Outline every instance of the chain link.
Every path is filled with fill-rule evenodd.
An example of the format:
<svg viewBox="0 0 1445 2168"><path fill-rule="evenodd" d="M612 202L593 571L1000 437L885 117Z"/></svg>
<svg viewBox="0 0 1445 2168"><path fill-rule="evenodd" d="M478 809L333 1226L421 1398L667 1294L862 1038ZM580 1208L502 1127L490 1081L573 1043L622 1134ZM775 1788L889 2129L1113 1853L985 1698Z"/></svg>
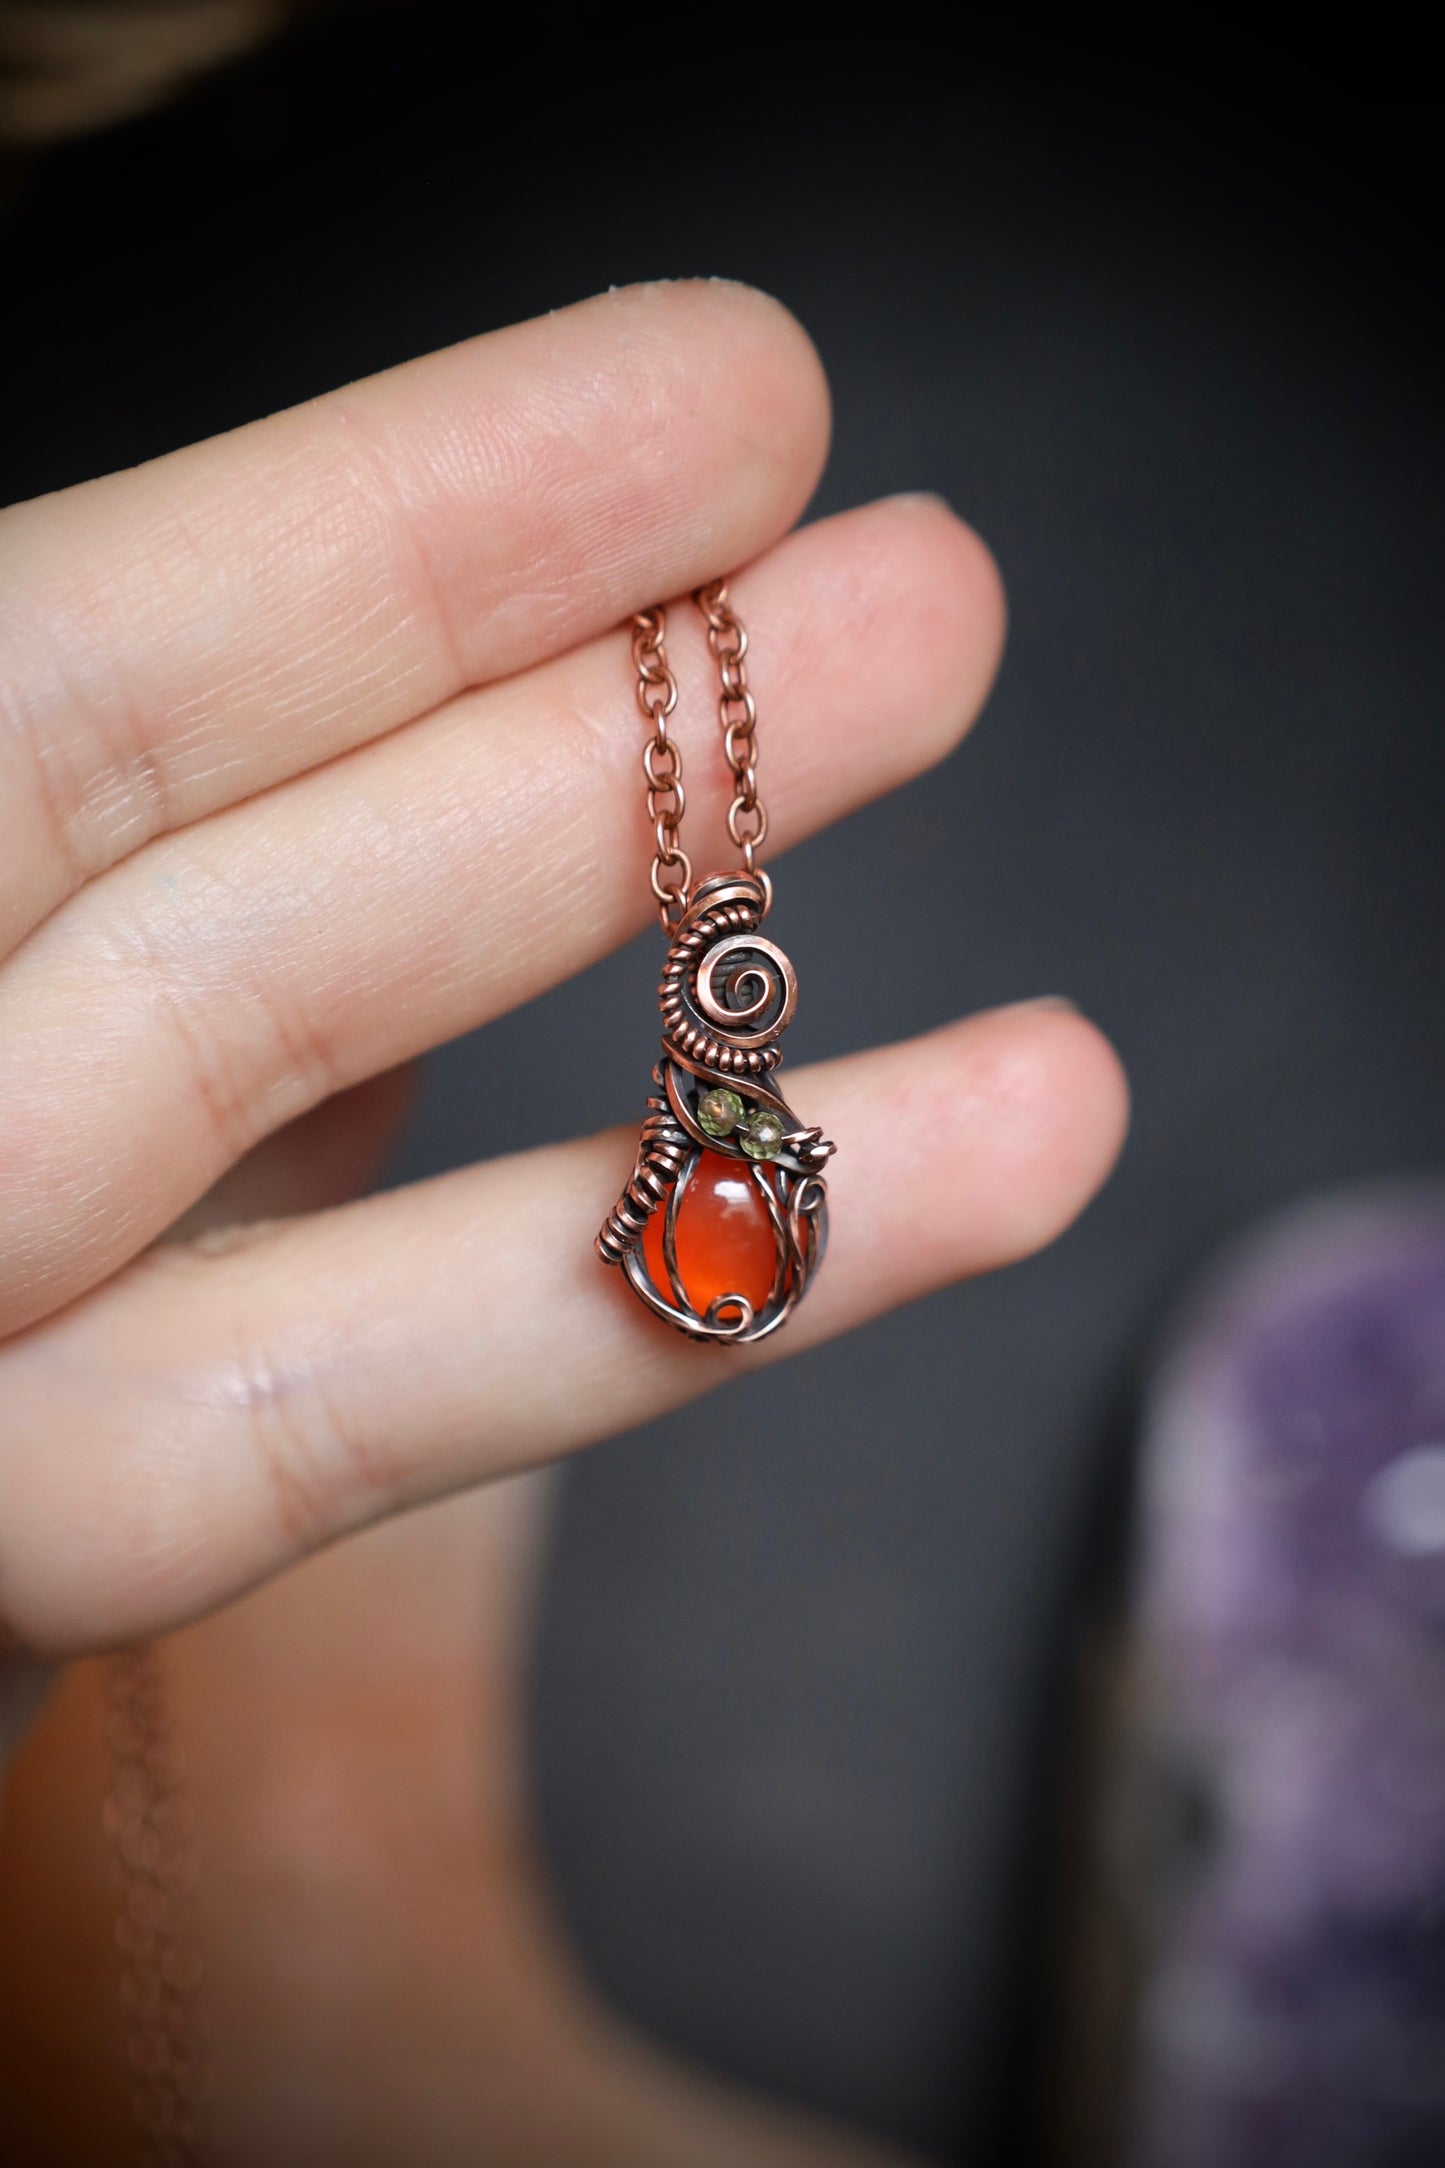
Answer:
<svg viewBox="0 0 1445 2168"><path fill-rule="evenodd" d="M135 2125L142 2139L144 2168L195 2168L209 2076L198 2010L199 1968L193 1937L192 1907L194 1870L189 1813L165 1680L162 1651L147 1642L114 1654L105 1663L106 1706L105 1733L110 1777L103 1817L121 1896L115 1932Z"/></svg>
<svg viewBox="0 0 1445 2168"><path fill-rule="evenodd" d="M633 622L632 646L639 704L653 731L643 754L649 820L653 823L655 850L650 879L663 931L671 935L686 911L692 880L691 863L678 838L686 803L680 749L667 728L679 691L665 651L666 612L660 605L638 613ZM748 874L756 874L755 856L768 835L768 816L757 785L757 707L746 676L747 632L730 603L726 580L719 579L696 591L694 599L706 622L708 643L717 665L720 685L719 714L726 758L737 786L727 814L727 830ZM762 873L766 894L771 895L767 875Z"/></svg>
<svg viewBox="0 0 1445 2168"><path fill-rule="evenodd" d="M634 619L632 642L639 706L654 731L644 751L643 764L647 780L648 815L654 829L655 853L650 879L664 931L670 930L685 908L692 877L690 860L677 840L685 805L680 748L669 736L667 725L677 703L678 687L665 653L666 610L658 606L638 613Z"/></svg>

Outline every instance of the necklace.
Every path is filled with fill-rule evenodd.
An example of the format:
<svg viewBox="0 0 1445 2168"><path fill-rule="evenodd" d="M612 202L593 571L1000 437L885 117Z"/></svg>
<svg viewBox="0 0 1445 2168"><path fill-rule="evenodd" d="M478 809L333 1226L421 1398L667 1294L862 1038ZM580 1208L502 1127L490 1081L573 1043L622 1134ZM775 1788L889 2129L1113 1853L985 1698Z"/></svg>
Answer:
<svg viewBox="0 0 1445 2168"><path fill-rule="evenodd" d="M653 1313L696 1341L734 1346L763 1339L788 1320L822 1259L827 1229L826 1186L820 1171L835 1148L816 1128L803 1128L773 1082L797 996L797 977L786 954L758 931L771 905L773 885L756 861L769 819L757 788L757 708L745 673L748 638L721 579L696 592L720 681L719 715L735 792L727 814L727 833L742 858L736 870L694 879L679 836L685 807L680 749L667 730L679 693L665 650L666 616L661 606L637 613L631 638L638 702L652 732L642 756L655 846L650 882L669 949L659 992L664 1034L631 1179L596 1239L602 1262L621 1267L634 1292Z"/></svg>

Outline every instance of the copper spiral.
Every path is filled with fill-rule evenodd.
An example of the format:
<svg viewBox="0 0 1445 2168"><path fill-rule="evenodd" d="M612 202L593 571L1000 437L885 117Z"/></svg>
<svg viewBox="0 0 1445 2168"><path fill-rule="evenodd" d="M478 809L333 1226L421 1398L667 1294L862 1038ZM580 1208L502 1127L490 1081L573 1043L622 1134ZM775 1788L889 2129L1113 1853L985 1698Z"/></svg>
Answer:
<svg viewBox="0 0 1445 2168"><path fill-rule="evenodd" d="M716 876L700 885L671 945L659 991L667 1052L722 1077L762 1076L781 1061L780 1038L795 1011L797 978L785 953L757 932L765 906L765 892L756 876Z"/></svg>

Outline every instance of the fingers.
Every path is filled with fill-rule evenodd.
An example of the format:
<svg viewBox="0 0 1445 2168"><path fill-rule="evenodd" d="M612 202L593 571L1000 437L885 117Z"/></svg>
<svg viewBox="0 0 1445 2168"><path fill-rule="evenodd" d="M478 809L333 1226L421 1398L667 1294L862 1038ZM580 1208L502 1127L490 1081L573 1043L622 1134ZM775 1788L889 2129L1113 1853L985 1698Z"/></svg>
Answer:
<svg viewBox="0 0 1445 2168"><path fill-rule="evenodd" d="M421 714L467 686L514 670L751 557L794 523L819 475L829 430L826 388L810 342L783 308L742 287L696 282L628 289L425 358L215 441L0 514L0 955L81 882L160 831L180 826Z"/></svg>
<svg viewBox="0 0 1445 2168"><path fill-rule="evenodd" d="M371 1079L316 1108L257 1147L187 1214L184 1223L168 1231L169 1239L187 1239L209 1228L318 1210L355 1196L366 1184L395 1133L409 1098L410 1078L407 1071L392 1071ZM5 1637L4 1612L0 1603L0 1776L4 1775L7 1758L42 1701L52 1676L51 1667L20 1661ZM7 1425L0 1407L0 1457Z"/></svg>
<svg viewBox="0 0 1445 2168"><path fill-rule="evenodd" d="M177 835L158 840L57 911L0 973L0 1186L7 1236L0 1262L0 1330L15 1330L94 1284L149 1242L261 1135L341 1088L479 1023L582 967L642 925L649 909L640 743L625 637L617 631ZM770 851L899 782L944 754L983 698L997 659L1003 617L996 574L982 546L937 503L906 499L807 528L771 552L737 582L738 601L756 633L749 661L762 715L762 783L771 811ZM706 650L697 624L678 613L672 648L684 684L676 721L687 759L688 844L729 863L722 818L725 770Z"/></svg>
<svg viewBox="0 0 1445 2168"><path fill-rule="evenodd" d="M625 1132L532 1153L280 1226L152 1252L106 1289L0 1350L0 1581L13 1632L50 1651L153 1631L217 1603L337 1534L446 1489L543 1461L683 1402L755 1360L799 1350L931 1288L1009 1261L1052 1238L1105 1177L1123 1135L1125 1092L1112 1052L1083 1020L1051 1007L999 1011L916 1042L801 1073L789 1086L793 1105L836 1135L830 1252L814 1290L780 1339L752 1352L698 1349L657 1324L592 1254L591 1237L629 1168L636 1136Z"/></svg>
<svg viewBox="0 0 1445 2168"><path fill-rule="evenodd" d="M217 1228L317 1211L355 1196L366 1187L395 1137L411 1099L413 1077L410 1068L398 1068L379 1074L327 1100L267 1138L243 1158L178 1221L166 1231L166 1240L182 1241Z"/></svg>

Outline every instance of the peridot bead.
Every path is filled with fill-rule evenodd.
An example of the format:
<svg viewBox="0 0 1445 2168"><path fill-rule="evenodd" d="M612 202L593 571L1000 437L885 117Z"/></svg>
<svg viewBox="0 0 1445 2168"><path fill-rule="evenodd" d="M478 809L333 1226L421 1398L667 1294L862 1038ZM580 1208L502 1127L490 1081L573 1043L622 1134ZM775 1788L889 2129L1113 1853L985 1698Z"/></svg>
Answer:
<svg viewBox="0 0 1445 2168"><path fill-rule="evenodd" d="M708 1136L722 1138L732 1135L742 1120L744 1111L742 1100L737 1093L726 1087L713 1087L699 1097L696 1109L698 1124Z"/></svg>
<svg viewBox="0 0 1445 2168"><path fill-rule="evenodd" d="M777 1157L783 1143L784 1129L782 1120L769 1109L757 1109L746 1127L739 1132L739 1141L745 1154L754 1160L769 1161Z"/></svg>

